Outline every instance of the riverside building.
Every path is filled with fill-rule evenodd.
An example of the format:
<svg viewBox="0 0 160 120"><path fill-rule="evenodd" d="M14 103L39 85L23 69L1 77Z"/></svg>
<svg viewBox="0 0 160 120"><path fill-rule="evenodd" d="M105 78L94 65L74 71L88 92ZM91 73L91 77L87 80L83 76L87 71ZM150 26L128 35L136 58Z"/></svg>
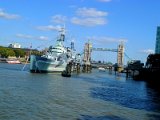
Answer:
<svg viewBox="0 0 160 120"><path fill-rule="evenodd" d="M158 26L157 29L156 40L155 53L156 54L160 54L160 26Z"/></svg>

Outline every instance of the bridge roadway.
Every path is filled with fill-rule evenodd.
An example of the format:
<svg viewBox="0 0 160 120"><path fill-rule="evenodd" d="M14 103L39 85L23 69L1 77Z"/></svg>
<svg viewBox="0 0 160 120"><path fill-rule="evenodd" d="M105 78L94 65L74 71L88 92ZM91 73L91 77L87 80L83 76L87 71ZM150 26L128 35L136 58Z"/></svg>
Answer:
<svg viewBox="0 0 160 120"><path fill-rule="evenodd" d="M92 48L93 51L107 51L118 52L118 49L114 49L102 48Z"/></svg>

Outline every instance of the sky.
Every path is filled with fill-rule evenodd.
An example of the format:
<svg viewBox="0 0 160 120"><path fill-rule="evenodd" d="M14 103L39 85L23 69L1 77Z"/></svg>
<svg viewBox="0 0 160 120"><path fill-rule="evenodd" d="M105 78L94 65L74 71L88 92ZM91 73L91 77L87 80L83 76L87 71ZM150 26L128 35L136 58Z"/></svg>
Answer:
<svg viewBox="0 0 160 120"><path fill-rule="evenodd" d="M66 33L65 46L70 46L70 42L74 41L76 50L81 53L83 50L85 42L91 41L93 48L102 48L117 49L118 45L122 42L124 43L126 56L124 58L125 63L129 60L141 60L142 62L146 62L147 56L155 51L156 33L157 28L160 24L160 0L0 0L0 46L7 46L12 43L17 43L21 44L23 48L29 48L32 44L32 48L41 50L45 48L55 44L56 39L59 34L58 30L65 25ZM106 52L98 51L92 51L92 59L99 61L105 61L115 63L117 62L117 53L113 52L105 51Z"/></svg>

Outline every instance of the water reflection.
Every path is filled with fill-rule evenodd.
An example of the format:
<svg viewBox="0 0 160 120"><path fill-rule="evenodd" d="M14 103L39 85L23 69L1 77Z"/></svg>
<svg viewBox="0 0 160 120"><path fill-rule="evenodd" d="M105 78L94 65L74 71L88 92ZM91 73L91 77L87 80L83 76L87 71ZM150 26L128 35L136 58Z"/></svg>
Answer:
<svg viewBox="0 0 160 120"><path fill-rule="evenodd" d="M125 107L137 109L141 110L153 111L158 112L156 111L160 111L160 105L159 90L158 92L152 89L148 88L148 83L146 88L146 82L141 81L137 81L129 80L125 82L121 82L113 81L112 79L112 82L107 80L107 81L102 80L98 82L103 86L97 87L95 87L91 88L91 96L94 98L103 99L101 100L110 101L116 103ZM120 79L120 76L118 76L118 79ZM156 87L152 86L153 87L155 88Z"/></svg>
<svg viewBox="0 0 160 120"><path fill-rule="evenodd" d="M148 98L151 100L151 103L154 103L153 108L155 111L160 112L160 87L159 86L160 84L148 83L147 81L146 84L147 90L146 88Z"/></svg>
<svg viewBox="0 0 160 120"><path fill-rule="evenodd" d="M81 115L81 118L76 119L79 120L126 120L128 119L117 117L119 116L98 116L98 117L86 115Z"/></svg>

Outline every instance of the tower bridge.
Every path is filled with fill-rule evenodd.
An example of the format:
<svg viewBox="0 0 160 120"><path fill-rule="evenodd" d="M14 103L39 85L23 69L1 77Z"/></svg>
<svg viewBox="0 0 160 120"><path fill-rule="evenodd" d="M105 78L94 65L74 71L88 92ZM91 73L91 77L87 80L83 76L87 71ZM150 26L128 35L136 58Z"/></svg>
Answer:
<svg viewBox="0 0 160 120"><path fill-rule="evenodd" d="M119 44L117 49L101 48L92 48L92 51L106 51L117 52L117 64L120 68L121 67L124 65L124 44L122 43L120 44Z"/></svg>
<svg viewBox="0 0 160 120"><path fill-rule="evenodd" d="M91 52L94 51L106 51L117 52L117 67L122 68L123 68L124 62L124 45L122 41L120 44L119 44L117 49L102 48L93 48L91 43L89 42L85 44L84 51L83 63L84 62L83 64L88 65L92 64L91 63Z"/></svg>

